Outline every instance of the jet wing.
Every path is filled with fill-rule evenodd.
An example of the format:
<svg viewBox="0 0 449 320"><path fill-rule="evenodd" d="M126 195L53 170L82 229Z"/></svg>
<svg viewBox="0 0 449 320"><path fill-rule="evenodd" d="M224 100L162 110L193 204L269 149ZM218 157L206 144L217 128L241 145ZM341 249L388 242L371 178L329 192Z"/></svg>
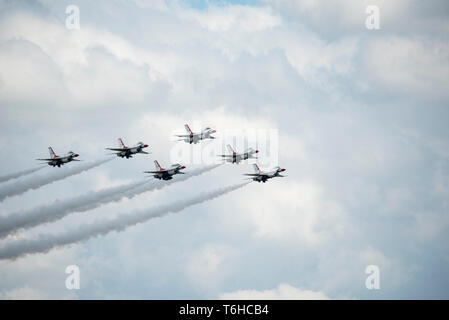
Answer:
<svg viewBox="0 0 449 320"><path fill-rule="evenodd" d="M252 176L257 176L262 177L266 176L267 177L269 176L268 173L256 173L252 174L245 174L243 175Z"/></svg>
<svg viewBox="0 0 449 320"><path fill-rule="evenodd" d="M218 155L216 156L225 157L231 157L232 159L233 155Z"/></svg>
<svg viewBox="0 0 449 320"><path fill-rule="evenodd" d="M149 153L142 150L138 153L148 154L149 154Z"/></svg>
<svg viewBox="0 0 449 320"><path fill-rule="evenodd" d="M174 135L177 137L190 137L190 135Z"/></svg>
<svg viewBox="0 0 449 320"><path fill-rule="evenodd" d="M57 160L57 158L55 159L37 159L35 160L44 161L50 161Z"/></svg>
<svg viewBox="0 0 449 320"><path fill-rule="evenodd" d="M120 152L128 150L130 148L106 148L107 150L116 151Z"/></svg>
<svg viewBox="0 0 449 320"><path fill-rule="evenodd" d="M163 173L167 171L168 170L162 170L158 171L144 171L144 173L148 173L152 174Z"/></svg>
<svg viewBox="0 0 449 320"><path fill-rule="evenodd" d="M176 171L180 169L177 168L174 168L166 170L168 174L173 175L178 173L181 174L185 174L184 172L178 171Z"/></svg>

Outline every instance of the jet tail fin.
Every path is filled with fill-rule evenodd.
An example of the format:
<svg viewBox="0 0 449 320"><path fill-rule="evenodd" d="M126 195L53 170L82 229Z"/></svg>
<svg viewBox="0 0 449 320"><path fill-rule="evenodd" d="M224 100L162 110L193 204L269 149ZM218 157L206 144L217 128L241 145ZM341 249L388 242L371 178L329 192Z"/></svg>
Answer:
<svg viewBox="0 0 449 320"><path fill-rule="evenodd" d="M57 156L52 148L53 147L48 147L49 153L51 158L56 158Z"/></svg>
<svg viewBox="0 0 449 320"><path fill-rule="evenodd" d="M123 148L127 148L126 147L121 138L118 138L119 146L119 147Z"/></svg>
<svg viewBox="0 0 449 320"><path fill-rule="evenodd" d="M162 168L156 159L155 161L154 159L154 162L156 169L160 171L161 169L162 171Z"/></svg>
<svg viewBox="0 0 449 320"><path fill-rule="evenodd" d="M230 153L235 154L235 152L231 145L229 144L228 143L227 147Z"/></svg>
<svg viewBox="0 0 449 320"><path fill-rule="evenodd" d="M255 173L257 174L261 173L261 171L257 164L254 163L253 166Z"/></svg>
<svg viewBox="0 0 449 320"><path fill-rule="evenodd" d="M189 135L192 134L193 134L193 133L188 124L185 124L185 127L186 131Z"/></svg>

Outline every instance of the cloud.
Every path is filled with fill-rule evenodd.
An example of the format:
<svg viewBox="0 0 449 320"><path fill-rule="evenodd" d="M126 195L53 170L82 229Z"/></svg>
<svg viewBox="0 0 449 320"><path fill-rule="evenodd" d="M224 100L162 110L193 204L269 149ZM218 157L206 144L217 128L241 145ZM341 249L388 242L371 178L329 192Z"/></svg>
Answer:
<svg viewBox="0 0 449 320"><path fill-rule="evenodd" d="M1 299L10 300L42 300L49 299L49 298L46 293L41 291L41 290L36 289L27 287L21 287L23 288L18 288L2 293L0 296Z"/></svg>
<svg viewBox="0 0 449 320"><path fill-rule="evenodd" d="M70 32L56 19L43 20L32 14L15 14L2 21L0 40L4 42L0 52L3 56L2 61L10 61L2 70L1 77L8 80L2 98L9 99L20 96L19 91L27 91L28 101L37 100L37 96L54 99L48 101L50 105L65 109L74 108L85 108L98 106L105 102L112 103L116 101L132 105L138 103L162 89L164 84L157 82L158 74L166 74L167 70L159 69L168 65L162 55L154 55L135 46L120 37L107 32L84 26L79 32ZM28 75L15 72L17 64L23 66L23 54L27 54L27 65Z"/></svg>
<svg viewBox="0 0 449 320"><path fill-rule="evenodd" d="M29 102L36 101L52 105L54 101L63 102L66 91L61 71L51 58L36 44L20 37L11 37L5 38L0 35L1 42L0 47L0 99L6 104L6 108L3 112L8 111L10 104L15 105L20 102L27 103L27 110L32 114L37 114L38 110L29 106ZM21 68L27 72L16 72Z"/></svg>
<svg viewBox="0 0 449 320"><path fill-rule="evenodd" d="M404 33L420 33L431 32L435 30L448 30L449 24L445 21L443 12L447 12L447 2L438 0L427 3L414 0L410 1L406 0L389 1L387 0L348 0L344 1L332 0L328 1L324 0L265 0L264 2L273 6L282 12L291 19L298 19L313 29L329 37L333 37L344 36L348 34L361 33L366 32L365 21L368 16L365 10L370 5L374 5L379 7L380 15L380 26L381 30Z"/></svg>
<svg viewBox="0 0 449 320"><path fill-rule="evenodd" d="M196 250L193 254L190 255L185 269L190 281L194 285L199 287L203 290L210 290L210 288L215 288L219 286L221 282L225 280L229 269L229 264L231 264L236 255L236 250L229 246L209 243Z"/></svg>
<svg viewBox="0 0 449 320"><path fill-rule="evenodd" d="M4 262L0 262L0 267L2 274L7 274L11 276L0 278L0 299L26 300L55 299L79 299L80 290L68 290L65 286L66 277L69 275L64 272L67 266L75 263L81 266L85 265L80 254L83 250L70 249L62 251L55 251L43 257L35 256L29 257L25 263L21 264ZM81 285L84 285L88 272L81 274Z"/></svg>
<svg viewBox="0 0 449 320"><path fill-rule="evenodd" d="M281 283L277 288L259 291L260 290L239 290L234 292L224 293L220 294L219 299L226 300L326 300L330 299L323 293L324 292L305 290L297 288L285 283Z"/></svg>
<svg viewBox="0 0 449 320"><path fill-rule="evenodd" d="M374 83L388 92L397 95L401 95L409 93L419 97L424 97L431 100L435 99L440 100L449 98L447 91L443 89L444 85L444 79L449 78L449 46L445 40L439 40L429 41L428 39L416 38L409 38L394 36L388 36L368 42L365 51L366 64L367 68L366 72L371 75Z"/></svg>
<svg viewBox="0 0 449 320"><path fill-rule="evenodd" d="M261 189L254 186L246 190L249 199L273 199L273 201L252 201L240 204L240 210L228 214L229 216L225 221L230 224L237 220L241 223L248 223L252 225L252 236L278 241L298 241L307 246L320 246L337 240L352 229L348 224L346 215L343 209L334 203L324 200L322 187L314 183L306 181L298 182L289 181L285 178L278 178L286 181L270 181L271 187ZM288 172L295 168L288 168ZM245 212L244 216L239 212Z"/></svg>
<svg viewBox="0 0 449 320"><path fill-rule="evenodd" d="M213 32L222 32L220 31L231 32L248 33L264 31L281 25L281 18L267 7L253 7L234 5L236 6L213 7L209 7L207 11L203 11L189 10L183 13L183 17L198 23L201 27Z"/></svg>

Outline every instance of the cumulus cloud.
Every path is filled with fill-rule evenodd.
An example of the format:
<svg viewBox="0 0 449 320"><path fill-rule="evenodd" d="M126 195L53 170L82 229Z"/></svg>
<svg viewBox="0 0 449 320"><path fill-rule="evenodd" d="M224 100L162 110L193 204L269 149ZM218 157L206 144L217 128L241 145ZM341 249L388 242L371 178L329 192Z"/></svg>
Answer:
<svg viewBox="0 0 449 320"><path fill-rule="evenodd" d="M323 246L332 242L351 231L351 227L348 223L346 213L339 205L323 200L323 189L318 185L309 181L296 182L288 181L270 181L271 186L263 189L254 186L246 191L250 199L276 199L271 202L255 201L249 201L241 205L241 210L247 213L243 216L237 212L228 214L223 220L230 226L237 220L242 224L248 223L252 226L251 231L252 235L257 238L264 238L281 242L288 241L299 242L307 246ZM294 170L293 167L287 170Z"/></svg>
<svg viewBox="0 0 449 320"><path fill-rule="evenodd" d="M366 11L367 6L372 5L379 7L380 13L381 29L406 33L410 32L417 33L433 31L437 29L442 29L447 31L449 26L443 17L447 9L447 4L441 0L435 0L430 3L425 4L415 0L399 0L395 1L381 0L347 0L343 1L333 0L328 1L324 0L264 0L264 2L272 5L283 12L292 19L296 19L300 18L303 23L310 25L313 29L330 36L343 36L349 33L356 33L365 32L365 21L368 15Z"/></svg>
<svg viewBox="0 0 449 320"><path fill-rule="evenodd" d="M367 43L366 54L368 73L372 75L375 82L385 90L395 95L409 93L419 97L425 97L431 100L435 99L439 100L448 99L447 90L444 90L444 79L449 78L449 46L446 41L436 40L432 41L427 39L417 38L409 38L394 36L387 36Z"/></svg>
<svg viewBox="0 0 449 320"><path fill-rule="evenodd" d="M275 13L266 7L259 8L255 7L241 6L236 5L237 6L212 7L205 11L188 10L182 15L187 19L189 19L198 23L204 28L214 32L225 31L245 33L251 33L257 31L262 31L281 25L282 20L279 15Z"/></svg>
<svg viewBox="0 0 449 320"><path fill-rule="evenodd" d="M235 257L236 255L235 249L229 246L210 243L196 250L189 258L186 268L186 272L191 282L204 290L216 287L224 280L227 274L228 266Z"/></svg>
<svg viewBox="0 0 449 320"><path fill-rule="evenodd" d="M281 283L278 287L274 289L260 290L239 290L234 292L224 293L220 294L219 299L226 300L327 300L329 299L323 292L300 289L285 283Z"/></svg>

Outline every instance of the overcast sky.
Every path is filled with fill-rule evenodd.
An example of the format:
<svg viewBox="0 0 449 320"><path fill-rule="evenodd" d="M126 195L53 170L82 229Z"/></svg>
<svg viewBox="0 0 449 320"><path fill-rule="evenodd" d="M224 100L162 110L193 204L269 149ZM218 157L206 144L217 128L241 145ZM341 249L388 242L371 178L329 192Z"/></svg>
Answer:
<svg viewBox="0 0 449 320"><path fill-rule="evenodd" d="M129 145L142 141L150 145L151 154L110 161L92 169L0 201L0 217L96 191L142 180L144 170L154 170L153 159L169 166L179 145L171 135L184 132L183 125L191 122L194 131L211 125L220 139L195 146L217 148L229 142L226 131L251 129L278 132L277 159L289 177L274 179L265 184L255 182L210 201L138 225L53 250L0 261L0 299L41 298L96 299L113 298L123 299L314 298L346 299L449 298L449 83L449 4L444 0L365 0L163 1L14 1L0 0L0 176L37 167L37 158L47 157L50 144L59 155L72 150L87 162L105 158L105 147L115 147L119 136ZM25 239L38 241L40 235L62 235L129 213L189 199L201 193L243 182L243 173L252 172L250 163L222 166L190 179L84 212L73 213L57 221L17 232L0 240L0 250ZM0 184L1 190L81 164L72 162L63 168L47 168ZM65 286L67 265L80 267L81 289L69 291ZM378 5L380 12L380 30L368 30L365 25L367 5ZM365 285L367 265L380 267L380 290L368 290ZM80 10L80 29L73 30L66 28L66 6L75 4ZM186 172L207 164L187 163ZM266 163L267 170L278 163Z"/></svg>

